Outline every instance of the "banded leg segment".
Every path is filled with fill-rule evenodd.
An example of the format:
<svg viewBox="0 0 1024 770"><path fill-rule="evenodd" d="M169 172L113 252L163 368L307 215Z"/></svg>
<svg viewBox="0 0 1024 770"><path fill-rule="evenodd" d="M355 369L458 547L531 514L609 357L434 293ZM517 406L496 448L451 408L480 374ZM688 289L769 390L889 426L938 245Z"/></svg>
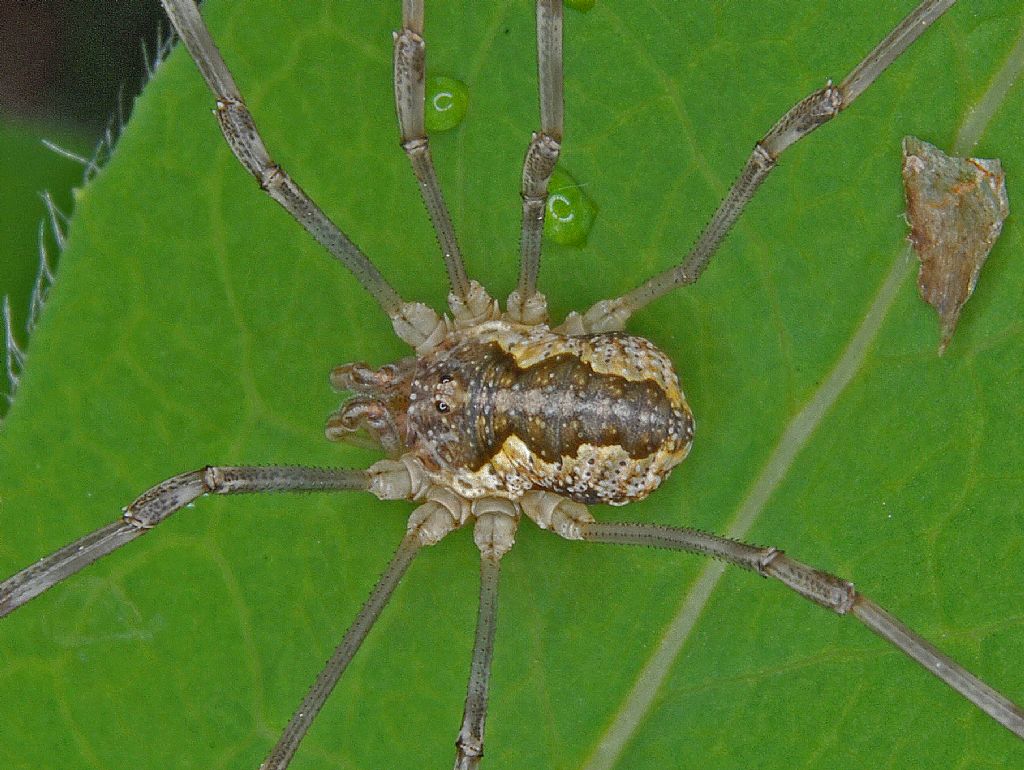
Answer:
<svg viewBox="0 0 1024 770"><path fill-rule="evenodd" d="M537 314L537 310L529 311L530 304L543 303L543 296L536 300L544 217L550 179L558 159L563 135L563 0L538 0L536 10L538 73L541 129L533 134L524 159L521 194L523 201L520 248L521 252L520 275L516 291L509 298L510 314L518 314L524 322L538 322L530 316Z"/></svg>
<svg viewBox="0 0 1024 770"><path fill-rule="evenodd" d="M86 535L22 570L0 584L0 618L61 581L150 530L184 507L207 493L228 494L252 492L369 490L372 476L364 470L310 468L295 466L237 467L209 467L177 475L149 489L124 509L123 518Z"/></svg>
<svg viewBox="0 0 1024 770"><path fill-rule="evenodd" d="M396 107L402 148L408 156L443 255L452 293L465 303L469 295L470 285L447 206L443 197L431 155L424 120L425 42L423 37L424 5L422 0L403 0L403 29L394 36L394 86Z"/></svg>
<svg viewBox="0 0 1024 770"><path fill-rule="evenodd" d="M1024 738L1024 710L975 676L866 597L856 591L852 583L804 564L771 547L758 547L694 529L666 527L643 523L609 523L589 522L580 524L580 536L583 541L628 545L643 545L706 555L778 580L800 595L840 615L851 614L877 635L888 641L1017 736Z"/></svg>
<svg viewBox="0 0 1024 770"><path fill-rule="evenodd" d="M846 109L875 79L952 5L956 0L924 0L885 37L837 87L830 84L801 100L783 115L761 140L757 142L741 173L690 251L679 265L653 277L640 286L621 297L596 303L583 316L583 325L587 332L620 331L633 313L678 287L694 283L699 278L727 234L785 150Z"/></svg>

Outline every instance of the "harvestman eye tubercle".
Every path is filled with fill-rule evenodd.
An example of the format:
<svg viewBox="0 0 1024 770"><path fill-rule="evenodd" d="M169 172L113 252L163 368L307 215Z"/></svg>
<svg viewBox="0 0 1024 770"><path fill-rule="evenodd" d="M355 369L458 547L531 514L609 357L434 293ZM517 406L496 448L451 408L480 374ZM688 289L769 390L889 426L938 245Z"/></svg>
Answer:
<svg viewBox="0 0 1024 770"><path fill-rule="evenodd" d="M76 572L154 528L204 495L290 491L363 491L383 500L415 501L405 535L369 597L261 767L287 768L312 724L419 552L467 526L481 555L478 615L462 723L456 739L455 769L479 767L483 756L501 560L512 548L522 517L566 540L661 548L709 556L778 581L799 595L839 615L852 615L1020 738L1024 738L1024 711L855 589L849 581L807 565L776 548L750 545L700 530L638 522L597 522L589 504L625 505L651 495L691 450L699 420L684 395L685 377L654 342L625 332L626 321L653 301L699 279L724 238L786 149L847 109L954 1L923 1L842 80L812 93L791 107L756 144L740 174L690 252L678 264L623 295L549 323L547 298L537 288L548 186L563 143L562 0L538 0L536 18L540 118L523 162L519 279L503 306L468 274L424 128L425 45L423 0L403 1L401 28L394 37L394 91L401 147L407 155L440 246L450 288L448 315L404 297L273 158L193 0L160 0L213 96L214 113L229 147L262 190L294 217L369 293L413 353L378 369L360 362L339 365L330 372L330 384L345 396L326 422L327 438L344 442L371 441L386 457L363 469L333 469L293 466L210 466L179 474L152 487L124 508L124 516L32 564L0 584L0 616L6 615Z"/></svg>

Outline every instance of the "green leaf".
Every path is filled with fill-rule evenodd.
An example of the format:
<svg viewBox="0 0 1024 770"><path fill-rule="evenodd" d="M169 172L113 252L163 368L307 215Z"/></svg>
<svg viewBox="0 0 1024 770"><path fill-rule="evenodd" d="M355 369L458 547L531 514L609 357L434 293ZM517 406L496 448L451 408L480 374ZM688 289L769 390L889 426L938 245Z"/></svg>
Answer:
<svg viewBox="0 0 1024 770"><path fill-rule="evenodd" d="M325 443L320 427L338 401L325 382L332 365L361 358L379 365L406 353L371 300L239 169L208 113L213 103L183 50L176 51L147 89L108 168L81 195L53 297L31 345L27 375L0 437L0 571L7 574L118 515L119 508L157 480L208 463L369 464L371 454ZM0 765L9 768L244 768L258 765L399 542L410 506L356 495L207 499L0 622ZM937 324L905 268L895 298L852 376L773 483L747 537L856 581L860 589L1017 700L1024 698L1024 610L1020 563L1024 546L1022 232L1012 213L944 358L936 358ZM694 453L648 501L596 515L727 530L780 447L795 416L821 393L904 249L899 138L910 133L949 149L970 108L989 90L1022 32L1017 4L995 0L956 7L843 116L788 152L700 282L642 311L629 328L658 342L676 362L698 421ZM540 279L556 316L618 294L678 260L707 220L759 136L798 98L850 69L912 5L817 0L751 10L751 4L599 3L589 14L566 13L566 135L562 160L601 210L584 250L547 245ZM1023 744L852 620L835 617L752 575L731 571L719 582L627 744L618 767L1007 767L1024 765ZM399 22L398 3L210 1L203 8L274 155L407 296L441 305L446 291L438 252L393 124L390 32ZM485 761L487 768L581 767L592 756L706 565L683 554L563 542L525 522L504 567ZM473 637L478 558L467 530L422 554L300 749L293 768L445 767L452 761ZM521 160L537 117L532 4L438 3L427 8L428 67L466 82L473 107L459 129L432 138L432 150L471 271L502 297L515 285ZM1021 85L1002 95L974 153L1004 159L1012 211L1022 196Z"/></svg>

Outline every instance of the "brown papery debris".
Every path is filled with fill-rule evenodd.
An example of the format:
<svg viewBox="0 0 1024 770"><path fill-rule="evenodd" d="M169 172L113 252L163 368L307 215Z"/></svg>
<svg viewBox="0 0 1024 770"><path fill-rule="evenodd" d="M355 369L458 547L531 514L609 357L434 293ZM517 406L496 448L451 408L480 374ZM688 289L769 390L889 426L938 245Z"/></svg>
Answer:
<svg viewBox="0 0 1024 770"><path fill-rule="evenodd" d="M999 159L956 158L948 156L934 146L914 137L904 137L903 142L903 179L907 204L907 218L911 228L909 238L921 263L918 279L919 294L939 313L942 335L937 353L943 353L954 332L962 308L974 290L981 268L1001 231L1003 222L1009 211L1004 175Z"/></svg>

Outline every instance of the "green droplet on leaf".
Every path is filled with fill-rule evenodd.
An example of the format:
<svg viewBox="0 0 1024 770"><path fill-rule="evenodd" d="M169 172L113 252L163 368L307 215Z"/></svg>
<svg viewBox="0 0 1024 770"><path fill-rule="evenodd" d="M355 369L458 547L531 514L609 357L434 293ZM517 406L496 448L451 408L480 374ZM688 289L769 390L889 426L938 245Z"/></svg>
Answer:
<svg viewBox="0 0 1024 770"><path fill-rule="evenodd" d="M580 247L584 246L598 209L593 201L585 194L581 185L566 172L556 167L549 183L549 190L544 223L544 237L561 245Z"/></svg>
<svg viewBox="0 0 1024 770"><path fill-rule="evenodd" d="M469 99L467 86L459 80L444 76L435 76L425 79L425 127L430 132L440 132L449 130L459 125L465 116Z"/></svg>

